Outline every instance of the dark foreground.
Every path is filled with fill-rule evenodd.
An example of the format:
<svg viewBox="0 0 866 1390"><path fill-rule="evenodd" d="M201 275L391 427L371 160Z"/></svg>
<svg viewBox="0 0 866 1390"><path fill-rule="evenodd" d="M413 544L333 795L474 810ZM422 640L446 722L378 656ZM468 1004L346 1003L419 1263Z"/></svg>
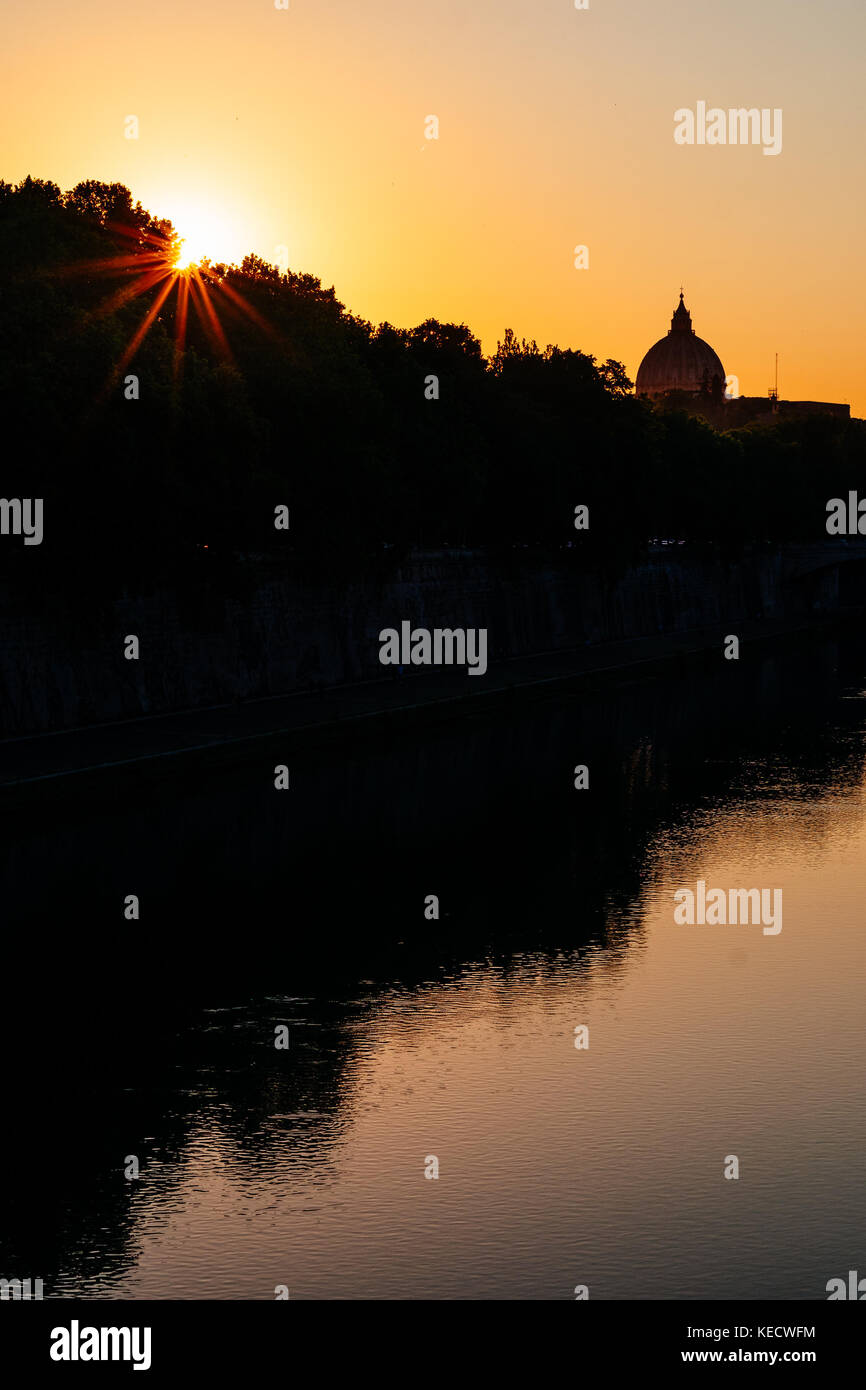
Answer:
<svg viewBox="0 0 866 1390"><path fill-rule="evenodd" d="M2 848L7 922L3 984L9 1058L0 1273L42 1277L49 1297L272 1299L279 1284L295 1298L570 1299L585 1285L591 1299L827 1299L827 1283L856 1267L866 1211L860 1173L866 1114L857 1065L866 967L862 920L865 850L866 648L850 635L795 639L730 662L420 729L378 729L362 743L297 750L288 793L273 790L273 756L130 790L112 802L9 820ZM784 889L784 930L770 937L758 926L675 926L673 892L702 878L711 884ZM590 767L589 790L574 790L575 765ZM140 898L139 921L124 919L126 895ZM730 1154L739 1157L739 1180L723 1177ZM587 1026L590 1048L575 1049L575 1028Z"/></svg>

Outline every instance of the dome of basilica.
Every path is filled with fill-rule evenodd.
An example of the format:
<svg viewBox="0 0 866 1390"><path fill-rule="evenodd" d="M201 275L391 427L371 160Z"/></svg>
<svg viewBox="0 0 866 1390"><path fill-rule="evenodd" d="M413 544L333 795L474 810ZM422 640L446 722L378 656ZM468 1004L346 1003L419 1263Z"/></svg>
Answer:
<svg viewBox="0 0 866 1390"><path fill-rule="evenodd" d="M637 372L635 391L638 396L659 397L669 391L678 390L696 394L708 390L720 396L724 391L726 377L721 361L710 345L696 335L691 325L691 316L684 303L682 290L679 305L673 314L669 333L653 345L645 355Z"/></svg>

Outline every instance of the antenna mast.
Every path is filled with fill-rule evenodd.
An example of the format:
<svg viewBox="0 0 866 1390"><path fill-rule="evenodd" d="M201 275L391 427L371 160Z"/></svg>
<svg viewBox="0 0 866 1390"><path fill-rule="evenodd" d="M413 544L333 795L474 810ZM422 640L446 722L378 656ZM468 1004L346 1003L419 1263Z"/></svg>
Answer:
<svg viewBox="0 0 866 1390"><path fill-rule="evenodd" d="M771 409L773 413L777 413L779 408L778 401L778 360L779 354L775 353L775 377L774 386L768 389L768 393L771 403Z"/></svg>

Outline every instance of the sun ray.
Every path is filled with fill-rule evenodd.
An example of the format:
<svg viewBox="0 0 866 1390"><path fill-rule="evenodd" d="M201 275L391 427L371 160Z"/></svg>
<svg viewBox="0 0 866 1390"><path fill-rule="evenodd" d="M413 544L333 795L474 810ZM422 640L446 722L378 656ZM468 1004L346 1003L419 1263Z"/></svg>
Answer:
<svg viewBox="0 0 866 1390"><path fill-rule="evenodd" d="M134 336L121 358L116 369L116 375L122 371L134 355L143 340L159 310L166 299L173 285L173 279L170 279L155 298Z"/></svg>
<svg viewBox="0 0 866 1390"><path fill-rule="evenodd" d="M169 239L163 233L150 231L145 228L126 223L106 221L103 225L108 230L114 234L141 242L148 243L160 249L168 256L170 249Z"/></svg>
<svg viewBox="0 0 866 1390"><path fill-rule="evenodd" d="M220 354L227 360L234 363L234 358L223 330L219 322L210 299L207 286L197 265L190 271L189 282L193 300L199 309L202 321ZM202 308L205 315L201 314Z"/></svg>
<svg viewBox="0 0 866 1390"><path fill-rule="evenodd" d="M144 294L161 280L175 273L164 263L143 272L135 281L125 285L104 299L91 313L94 318L102 317L115 311L130 300Z"/></svg>
<svg viewBox="0 0 866 1390"><path fill-rule="evenodd" d="M178 295L176 313L173 370L173 380L177 388L182 378L188 309L189 303L189 278L180 273L177 277Z"/></svg>
<svg viewBox="0 0 866 1390"><path fill-rule="evenodd" d="M189 300L189 281L187 277L180 274L177 278L178 288L178 300L175 339L181 351L185 345L187 320Z"/></svg>
<svg viewBox="0 0 866 1390"><path fill-rule="evenodd" d="M121 375L138 350L160 309L170 293L175 277L166 272L167 283L162 287L151 304L138 328L113 369L106 384L97 400L96 404L101 405L116 385Z"/></svg>
<svg viewBox="0 0 866 1390"><path fill-rule="evenodd" d="M113 272L120 274L133 267L163 266L167 264L165 254L154 253L130 254L97 260L81 261L42 273L49 277L63 277L96 273L109 275Z"/></svg>
<svg viewBox="0 0 866 1390"><path fill-rule="evenodd" d="M263 316L246 301L243 296L223 279L213 281L212 285L217 291L226 295L234 305L252 320L263 332L276 341L281 341L281 335L265 320Z"/></svg>

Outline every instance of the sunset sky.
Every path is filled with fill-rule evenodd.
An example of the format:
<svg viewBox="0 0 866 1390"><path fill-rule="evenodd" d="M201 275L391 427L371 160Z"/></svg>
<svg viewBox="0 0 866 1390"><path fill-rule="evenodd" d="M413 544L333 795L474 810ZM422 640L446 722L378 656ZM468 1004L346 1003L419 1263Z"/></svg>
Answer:
<svg viewBox="0 0 866 1390"><path fill-rule="evenodd" d="M79 0L73 5L20 5L4 14L4 87L0 176L15 183L29 173L68 188L86 178L123 182L154 215L171 217L194 253L239 260L250 249L274 262L284 244L292 270L316 274L354 313L408 327L428 317L467 322L490 352L508 325L520 335L623 360L632 378L646 349L667 330L682 282L696 332L711 343L745 395L765 395L779 352L782 397L849 402L855 415L866 416L866 373L863 368L866 93L862 69L866 24L864 0L731 0L723 6L703 0L591 0L585 12L566 0L296 0L283 12L269 0L153 0L145 7L104 0ZM710 106L783 109L783 149L776 158L755 147L677 146L673 112L702 100ZM589 246L589 270L574 269L575 245ZM124 139L124 120L134 114L140 122L139 140ZM425 119L439 117L439 140L425 139Z"/></svg>

